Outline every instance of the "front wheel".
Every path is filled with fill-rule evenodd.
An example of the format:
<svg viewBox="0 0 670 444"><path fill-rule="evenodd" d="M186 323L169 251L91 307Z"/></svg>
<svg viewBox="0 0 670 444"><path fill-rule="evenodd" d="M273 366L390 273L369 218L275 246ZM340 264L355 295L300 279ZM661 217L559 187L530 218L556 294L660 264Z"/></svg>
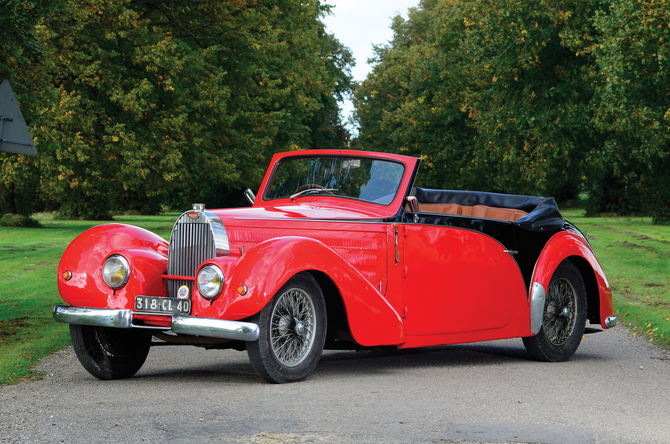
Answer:
<svg viewBox="0 0 670 444"><path fill-rule="evenodd" d="M293 277L279 290L268 304L250 320L260 326L260 335L257 341L247 342L247 350L252 366L259 375L268 382L277 383L296 382L307 378L315 369L324 347L327 322L325 303L321 289L315 279L309 273L302 273Z"/></svg>
<svg viewBox="0 0 670 444"><path fill-rule="evenodd" d="M581 341L585 327L587 308L585 283L577 267L568 260L564 260L557 268L550 282L546 295L542 326L537 335L523 338L524 347L535 360L551 362L566 361L570 359L577 349Z"/></svg>
<svg viewBox="0 0 670 444"><path fill-rule="evenodd" d="M106 380L131 378L141 367L145 361L150 348L152 335L146 333L127 329L122 329L70 324L70 330L73 347L80 362L89 373L99 379Z"/></svg>

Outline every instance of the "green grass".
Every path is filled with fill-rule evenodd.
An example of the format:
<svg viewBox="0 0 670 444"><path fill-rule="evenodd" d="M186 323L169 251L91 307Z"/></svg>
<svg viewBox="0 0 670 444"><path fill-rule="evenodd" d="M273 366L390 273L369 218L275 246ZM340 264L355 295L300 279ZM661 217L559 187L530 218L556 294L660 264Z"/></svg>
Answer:
<svg viewBox="0 0 670 444"><path fill-rule="evenodd" d="M53 215L42 215L37 217L44 228L0 227L0 384L12 383L37 376L30 367L43 357L68 345L70 339L67 325L54 322L51 315L51 308L62 301L58 295L56 278L59 259L68 245L77 235L100 222L86 221L67 221L54 219ZM134 224L151 230L168 239L173 224L179 214L175 213L152 217L142 216L123 216L115 218L115 222Z"/></svg>
<svg viewBox="0 0 670 444"><path fill-rule="evenodd" d="M670 347L670 225L652 225L650 218L632 217L611 217L587 218L583 216L584 211L580 209L563 210L563 216L583 231L591 243L612 287L615 311L621 321L636 334L646 334L649 340Z"/></svg>
<svg viewBox="0 0 670 444"><path fill-rule="evenodd" d="M99 222L58 220L51 215L37 215L43 228L0 227L0 384L13 383L38 376L30 369L32 365L44 356L67 345L70 339L67 325L53 322L50 308L61 301L57 291L56 276L58 262L67 245L79 234ZM655 226L647 218L585 218L581 209L565 209L564 216L585 232L598 256L613 289L616 315L637 334L645 334L651 341L670 346L670 226ZM134 224L148 229L167 239L178 212L156 216L121 215L115 217L115 222Z"/></svg>

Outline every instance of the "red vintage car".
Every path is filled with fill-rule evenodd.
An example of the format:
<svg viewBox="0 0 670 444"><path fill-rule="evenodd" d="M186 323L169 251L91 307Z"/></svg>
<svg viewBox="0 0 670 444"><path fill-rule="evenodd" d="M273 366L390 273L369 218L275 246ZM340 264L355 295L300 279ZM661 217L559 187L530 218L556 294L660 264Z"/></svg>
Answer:
<svg viewBox="0 0 670 444"><path fill-rule="evenodd" d="M209 210L200 204L178 217L168 242L143 228L119 224L100 225L83 233L70 244L59 263L58 292L68 305L57 305L52 312L56 321L69 323L73 345L81 364L93 375L101 379L131 378L142 366L152 345L159 342L247 350L252 366L263 379L275 383L298 381L312 374L324 349L400 349L520 337L532 358L544 361L566 361L574 354L585 331L586 321L608 328L616 324L609 284L587 240L579 230L564 220L552 198L412 188L421 161L417 158L361 151L315 150L275 154L256 197L248 190L251 208Z"/></svg>

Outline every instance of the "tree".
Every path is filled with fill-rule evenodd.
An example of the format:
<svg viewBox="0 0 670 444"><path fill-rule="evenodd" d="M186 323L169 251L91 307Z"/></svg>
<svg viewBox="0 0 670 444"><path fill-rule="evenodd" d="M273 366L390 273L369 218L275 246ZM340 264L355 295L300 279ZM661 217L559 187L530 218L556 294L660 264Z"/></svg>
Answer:
<svg viewBox="0 0 670 444"><path fill-rule="evenodd" d="M586 124L593 88L589 86L590 61L583 51L592 44L593 32L588 19L593 2L534 2L476 0L468 2L442 1L435 7L423 9L428 25L425 42L416 49L414 63L401 104L389 109L398 109L393 119L382 119L385 125L393 121L393 146L415 155L423 155L426 175L425 183L431 186L462 188L528 194L548 194L563 198L575 197L582 178L584 154L593 148L597 138ZM384 56L385 72L395 69L394 48ZM372 134L362 125L363 141ZM371 100L360 107L375 106Z"/></svg>
<svg viewBox="0 0 670 444"><path fill-rule="evenodd" d="M233 2L189 0L181 2L150 0L64 0L62 9L34 28L42 46L43 57L37 70L43 83L26 97L32 113L31 130L40 151L41 190L45 200L53 203L63 215L99 219L110 218L110 211L131 209L151 214L167 203L177 208L195 200L217 207L232 189L259 184L271 155L278 151L312 147L318 132L336 134L332 112L338 105L328 100L338 87L346 90L338 71L348 66L352 59L334 38L326 36L319 18L329 10L317 0L244 0Z"/></svg>
<svg viewBox="0 0 670 444"><path fill-rule="evenodd" d="M319 41L321 45L320 56L325 62L327 78L330 84L328 89L321 93L320 106L308 124L310 131L311 139L310 148L331 149L340 149L347 148L350 138L349 132L345 127L340 116L340 109L338 103L342 102L353 94L354 84L351 68L356 64L351 50L340 43L334 35L326 33L323 27L319 32Z"/></svg>
<svg viewBox="0 0 670 444"><path fill-rule="evenodd" d="M10 82L28 123L33 119L33 109L27 105L27 97L40 87L41 83L40 73L35 69L43 61L43 54L39 40L34 31L34 27L45 20L60 8L60 2L48 0L4 0L0 6L0 82L6 79ZM36 197L39 186L39 177L38 160L29 156L0 152L0 213L17 213L28 216L33 210L33 201Z"/></svg>
<svg viewBox="0 0 670 444"><path fill-rule="evenodd" d="M589 209L591 213L606 212L630 213L644 210L660 223L670 221L670 118L670 73L668 66L670 43L667 38L670 25L670 16L667 5L662 2L616 0L597 13L595 25L603 37L593 48L599 70L598 104L595 108L595 125L602 131L607 131L609 135L601 149L594 153L591 161L596 167L596 174L588 178L592 197Z"/></svg>

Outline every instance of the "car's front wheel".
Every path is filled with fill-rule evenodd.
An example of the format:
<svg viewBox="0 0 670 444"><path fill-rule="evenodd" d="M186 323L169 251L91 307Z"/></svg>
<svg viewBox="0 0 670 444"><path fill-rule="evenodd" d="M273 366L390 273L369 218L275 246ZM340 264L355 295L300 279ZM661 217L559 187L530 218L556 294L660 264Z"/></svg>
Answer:
<svg viewBox="0 0 670 444"><path fill-rule="evenodd" d="M151 343L151 334L134 330L78 325L70 324L70 330L73 347L80 362L87 371L97 378L104 380L120 379L132 377L141 368L147 357Z"/></svg>
<svg viewBox="0 0 670 444"><path fill-rule="evenodd" d="M308 377L316 368L324 346L327 320L325 303L321 289L315 279L309 273L302 273L293 277L279 290L268 304L250 320L260 325L260 335L259 340L247 343L247 350L253 368L265 380L272 383L282 383L299 381Z"/></svg>
<svg viewBox="0 0 670 444"><path fill-rule="evenodd" d="M550 362L567 361L572 357L579 345L584 332L587 311L586 292L584 281L577 267L570 260L565 260L557 268L550 282L546 295L542 326L537 335L523 338L524 346L532 357L537 360Z"/></svg>

